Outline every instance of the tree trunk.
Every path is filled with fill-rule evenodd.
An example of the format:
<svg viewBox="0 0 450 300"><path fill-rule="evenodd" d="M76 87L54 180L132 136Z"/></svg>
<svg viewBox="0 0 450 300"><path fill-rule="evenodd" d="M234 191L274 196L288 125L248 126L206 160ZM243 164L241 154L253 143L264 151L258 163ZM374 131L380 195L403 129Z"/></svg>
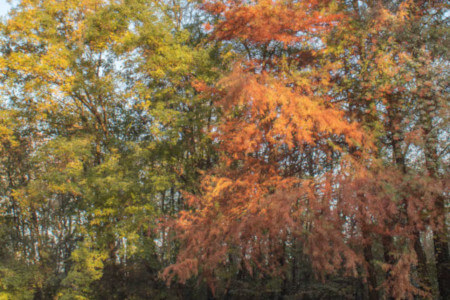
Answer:
<svg viewBox="0 0 450 300"><path fill-rule="evenodd" d="M442 299L450 299L450 256L447 237L447 233L444 218L443 222L444 224L441 231L435 231L433 235L434 246L436 262L437 275L437 279L439 287L439 292ZM444 199L442 196L437 198L436 202L436 206L438 210L444 212L445 206ZM443 217L445 218L445 214Z"/></svg>
<svg viewBox="0 0 450 300"><path fill-rule="evenodd" d="M368 290L369 300L375 300L379 299L378 291L376 290L377 286L377 282L376 273L373 263L373 256L372 249L371 245L365 245L363 250L364 252L364 256L366 263L367 261Z"/></svg>
<svg viewBox="0 0 450 300"><path fill-rule="evenodd" d="M437 278L441 299L450 299L450 263L448 241L447 236L448 238L446 223L446 211L445 198L443 194L437 194L435 202L435 208L439 215L441 227L437 230L434 231L433 236L437 274ZM430 177L433 178L438 179L438 156L435 141L437 140L436 133L432 131L432 123L430 118L427 118L425 125L426 146L425 147L425 159L426 167Z"/></svg>
<svg viewBox="0 0 450 300"><path fill-rule="evenodd" d="M420 282L422 288L426 290L431 290L431 285L428 268L426 255L422 245L420 241L420 232L415 232L414 249L416 253L418 261L418 274Z"/></svg>

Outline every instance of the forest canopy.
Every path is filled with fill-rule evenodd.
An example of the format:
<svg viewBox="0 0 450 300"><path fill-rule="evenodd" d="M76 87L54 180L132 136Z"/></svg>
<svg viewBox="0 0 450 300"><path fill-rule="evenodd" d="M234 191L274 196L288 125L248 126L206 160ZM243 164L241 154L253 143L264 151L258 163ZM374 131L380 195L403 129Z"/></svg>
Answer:
<svg viewBox="0 0 450 300"><path fill-rule="evenodd" d="M449 202L449 8L448 1L402 0L113 0L13 0L9 11L0 21L0 299L423 299L450 299Z"/></svg>

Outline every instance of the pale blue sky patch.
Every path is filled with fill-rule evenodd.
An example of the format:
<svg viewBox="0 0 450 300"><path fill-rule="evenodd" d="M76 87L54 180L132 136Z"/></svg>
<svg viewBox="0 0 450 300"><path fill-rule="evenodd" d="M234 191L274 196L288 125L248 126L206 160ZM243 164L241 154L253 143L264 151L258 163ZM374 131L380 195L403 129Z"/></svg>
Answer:
<svg viewBox="0 0 450 300"><path fill-rule="evenodd" d="M6 17L11 7L10 3L7 2L7 0L0 0L0 17Z"/></svg>

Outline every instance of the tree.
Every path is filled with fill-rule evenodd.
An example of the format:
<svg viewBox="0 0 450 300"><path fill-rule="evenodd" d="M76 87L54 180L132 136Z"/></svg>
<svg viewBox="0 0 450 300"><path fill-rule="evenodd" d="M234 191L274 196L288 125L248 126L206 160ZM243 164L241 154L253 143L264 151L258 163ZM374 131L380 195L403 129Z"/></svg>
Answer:
<svg viewBox="0 0 450 300"><path fill-rule="evenodd" d="M443 86L446 76L445 72L437 71L437 61L446 61L442 55L445 51L437 37L437 32L445 35L444 14L445 8L439 1L423 2L400 1L395 3L389 2L369 2L347 4L347 11L352 17L347 25L340 28L329 42L332 56L325 59L338 59L342 64L341 70L336 76L337 85L335 90L344 103L350 107L349 114L376 133L377 138L378 158L391 168L396 168L400 177L412 187L417 186L418 178L427 174L426 167L426 160L421 156L425 148L436 146L445 150L445 142L436 138L431 140L429 133L422 131L423 126L427 127L423 121L423 107L427 105L430 114L436 125L435 132L443 132L442 126L446 109L442 96ZM445 188L445 177L439 178L425 175L429 179L421 185L423 196L415 198L412 191L401 193L402 201L398 203L400 211L410 210L409 213L399 214L390 221L392 227L401 224L408 224L410 219L415 220L404 229L414 242L409 251L416 254L418 261L418 275L421 287L428 291L433 286L426 255L421 244L421 232L428 230L442 231L445 227L441 221L435 223L430 220L445 220L445 212L437 206L432 208L430 196L440 200ZM394 247L392 238L387 237L383 238L385 251L384 261L391 264L396 260L388 252ZM433 101L427 100L424 93L417 92L424 89L433 95ZM424 81L423 74L432 72L434 81ZM439 156L434 156L433 163L440 164ZM445 295L446 291L440 290L441 295ZM417 215L424 217L417 221ZM447 265L441 261L440 266ZM446 285L441 283L441 288Z"/></svg>
<svg viewBox="0 0 450 300"><path fill-rule="evenodd" d="M354 156L361 158L370 146L370 140L359 126L344 119L344 114L334 106L328 94L330 73L333 69L332 65L315 68L322 51L318 38L339 19L332 6L324 6L313 1L297 3L291 2L273 4L262 1L246 5L238 3L228 6L219 2L206 4L206 8L224 18L215 25L214 38L239 41L248 57L236 65L233 72L221 80L216 92L220 94L217 104L223 111L222 121L212 135L220 141L219 150L222 154L218 166L203 179L203 194L190 196L192 210L184 211L175 223L183 243L176 264L166 269L164 274L169 280L176 277L183 283L201 269L201 274L212 285L217 282L218 267L223 264L242 272L274 275L285 271L291 258L285 256L289 244L301 242L305 253L309 255L315 270L326 273L342 266L348 271L355 272L359 261L354 251L345 244L341 231L342 222L332 207L335 200L333 170L346 167L340 163L354 161L347 149L354 148ZM360 147L366 141L366 150Z"/></svg>
<svg viewBox="0 0 450 300"><path fill-rule="evenodd" d="M182 20L184 24L174 24L171 15L178 7L159 2L126 1L122 2L77 1L61 2L55 1L21 1L1 26L2 114L1 149L5 154L1 169L5 200L2 204L2 227L13 229L5 233L8 244L4 259L23 260L26 267L39 269L40 277L30 284L30 290L36 298L63 297L124 297L129 294L145 297L156 287L163 295L166 291L156 272L173 257L175 245L164 241L168 232L157 227L160 218L174 213L184 204L179 189L195 190L198 168L207 168L215 158L203 131L212 121L212 108L207 98L199 98L191 82L194 77L208 82L216 76L215 66L220 59L212 46L200 47L202 36L193 37L183 26L196 28L197 16ZM130 289L135 283L125 278L140 275L155 283L151 286L144 281ZM84 269L91 263L102 268L92 271ZM162 237L162 246L155 242ZM182 10L193 10L190 5Z"/></svg>

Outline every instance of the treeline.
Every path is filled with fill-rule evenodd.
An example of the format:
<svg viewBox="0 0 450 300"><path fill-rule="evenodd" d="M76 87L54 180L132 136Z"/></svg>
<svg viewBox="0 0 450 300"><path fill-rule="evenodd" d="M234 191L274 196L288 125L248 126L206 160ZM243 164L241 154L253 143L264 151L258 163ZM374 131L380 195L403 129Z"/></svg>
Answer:
<svg viewBox="0 0 450 300"><path fill-rule="evenodd" d="M0 299L435 299L450 299L450 270L448 234L448 165L449 157L448 88L449 6L447 1L402 0L212 1L179 0L19 0L0 25Z"/></svg>

